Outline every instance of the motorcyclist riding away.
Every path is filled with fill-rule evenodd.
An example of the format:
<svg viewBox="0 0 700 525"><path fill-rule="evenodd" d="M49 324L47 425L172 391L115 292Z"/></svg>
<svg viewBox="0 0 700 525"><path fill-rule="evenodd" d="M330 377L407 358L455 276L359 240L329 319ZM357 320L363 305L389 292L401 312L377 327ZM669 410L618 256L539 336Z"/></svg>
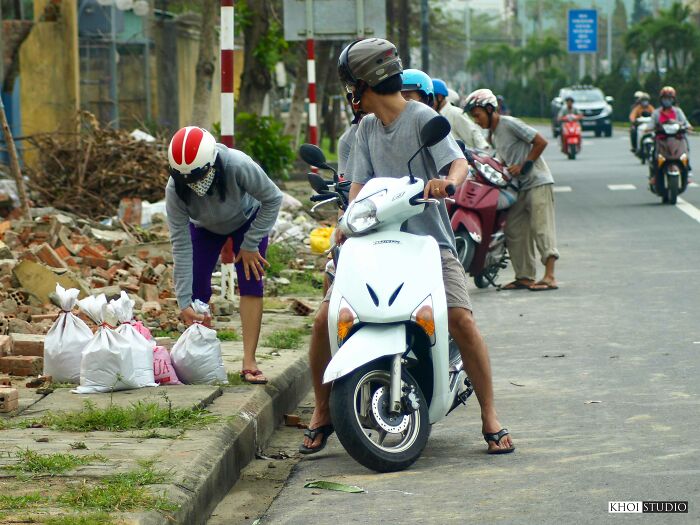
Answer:
<svg viewBox="0 0 700 525"><path fill-rule="evenodd" d="M650 94L643 92L638 92L639 96L629 115L629 120L631 124L630 131L631 151L637 151L638 131L636 123L637 118L645 116L651 116L654 109L650 102Z"/></svg>

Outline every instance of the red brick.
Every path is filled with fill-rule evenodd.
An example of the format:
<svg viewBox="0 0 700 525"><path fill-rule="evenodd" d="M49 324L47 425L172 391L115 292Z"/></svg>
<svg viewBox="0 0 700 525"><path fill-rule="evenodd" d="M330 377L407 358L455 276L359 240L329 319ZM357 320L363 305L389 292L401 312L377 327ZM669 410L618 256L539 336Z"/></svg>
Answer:
<svg viewBox="0 0 700 525"><path fill-rule="evenodd" d="M84 255L82 261L82 263L94 268L101 268L106 270L110 266L107 260L101 256L96 257Z"/></svg>
<svg viewBox="0 0 700 525"><path fill-rule="evenodd" d="M22 376L28 376L41 375L43 368L43 358L35 356L8 356L0 358L0 372L11 375Z"/></svg>
<svg viewBox="0 0 700 525"><path fill-rule="evenodd" d="M53 248L46 243L43 243L34 252L37 257L41 261L47 265L56 268L67 268L67 265L56 252Z"/></svg>
<svg viewBox="0 0 700 525"><path fill-rule="evenodd" d="M10 412L18 409L18 403L19 397L18 392L16 388L6 387L0 387L0 412L3 413Z"/></svg>
<svg viewBox="0 0 700 525"><path fill-rule="evenodd" d="M74 267L78 266L77 263L67 248L63 245L56 248L55 249L56 254L69 266L73 266Z"/></svg>
<svg viewBox="0 0 700 525"><path fill-rule="evenodd" d="M78 256L83 257L101 257L99 256L103 255L92 246L87 244L82 247L83 248L79 251Z"/></svg>
<svg viewBox="0 0 700 525"><path fill-rule="evenodd" d="M43 357L44 353L44 336L36 334L22 334L14 333L10 335L12 342L12 356L36 356Z"/></svg>

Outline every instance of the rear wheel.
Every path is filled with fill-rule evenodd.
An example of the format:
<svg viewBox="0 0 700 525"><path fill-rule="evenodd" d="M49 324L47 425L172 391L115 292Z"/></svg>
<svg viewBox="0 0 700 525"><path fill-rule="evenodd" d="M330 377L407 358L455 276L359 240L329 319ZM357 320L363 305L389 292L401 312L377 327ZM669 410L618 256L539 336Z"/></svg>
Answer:
<svg viewBox="0 0 700 525"><path fill-rule="evenodd" d="M602 133L603 132L599 129L596 129L595 132L595 137L601 137Z"/></svg>
<svg viewBox="0 0 700 525"><path fill-rule="evenodd" d="M469 270L477 248L477 243L469 234L465 229L460 227L456 233L455 231L455 236L457 255L459 261L462 265L466 273L469 274Z"/></svg>
<svg viewBox="0 0 700 525"><path fill-rule="evenodd" d="M679 193L679 176L669 176L668 179L667 197L666 202L674 206L677 202L677 197Z"/></svg>
<svg viewBox="0 0 700 525"><path fill-rule="evenodd" d="M375 361L334 382L330 399L331 418L340 442L352 458L367 468L380 472L391 472L405 469L415 462L421 454L427 442L430 432L429 416L427 403L417 382L406 370L402 370L402 388L405 400L409 395L415 403L402 402L403 408L401 414L389 414L391 380L388 361Z"/></svg>
<svg viewBox="0 0 700 525"><path fill-rule="evenodd" d="M569 144L568 149L568 158L571 160L575 160L576 156L576 145L574 144Z"/></svg>

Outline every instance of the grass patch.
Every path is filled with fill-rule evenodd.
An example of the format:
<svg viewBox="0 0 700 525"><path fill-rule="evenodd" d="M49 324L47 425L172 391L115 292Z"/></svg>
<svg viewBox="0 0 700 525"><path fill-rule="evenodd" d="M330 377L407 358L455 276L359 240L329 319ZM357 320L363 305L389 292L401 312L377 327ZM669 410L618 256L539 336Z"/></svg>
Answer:
<svg viewBox="0 0 700 525"><path fill-rule="evenodd" d="M285 285L280 285L279 289L279 293L283 295L296 295L300 296L319 295L323 287L324 277L323 272L307 270L307 271L292 274L289 278L291 284Z"/></svg>
<svg viewBox="0 0 700 525"><path fill-rule="evenodd" d="M205 410L196 408L173 408L169 400L167 406L162 406L157 402L151 402L139 401L126 407L121 407L112 405L106 408L97 408L93 402L85 401L83 410L79 412L69 412L49 413L36 420L22 422L26 426L37 424L56 430L80 432L138 430L158 428L200 428L217 421L218 417Z"/></svg>
<svg viewBox="0 0 700 525"><path fill-rule="evenodd" d="M297 258L296 250L291 246L287 244L278 243L269 245L266 254L266 259L271 265L266 269L266 277L279 277L282 271L288 268L290 263Z"/></svg>
<svg viewBox="0 0 700 525"><path fill-rule="evenodd" d="M227 372L228 386L251 386L251 384L245 381L241 378L240 373L236 372Z"/></svg>
<svg viewBox="0 0 700 525"><path fill-rule="evenodd" d="M298 348L301 344L303 337L307 334L307 330L302 328L292 328L294 329L279 330L273 332L263 340L263 345L277 349L291 349Z"/></svg>
<svg viewBox="0 0 700 525"><path fill-rule="evenodd" d="M168 337L173 339L177 339L181 335L180 332L176 331L171 331L159 329L153 329L155 330L151 330L151 333L154 338L159 337Z"/></svg>
<svg viewBox="0 0 700 525"><path fill-rule="evenodd" d="M151 463L144 463L139 470L123 474L118 474L104 478L94 485L84 483L80 486L69 490L58 498L59 502L76 509L93 509L103 511L127 511L136 509L157 510L162 512L175 510L178 506L161 496L154 495L145 487L149 485L158 484L165 482L165 476L154 471Z"/></svg>
<svg viewBox="0 0 700 525"><path fill-rule="evenodd" d="M65 382L53 382L48 385L49 389L50 388L56 389L63 388L73 389L79 386L78 384Z"/></svg>
<svg viewBox="0 0 700 525"><path fill-rule="evenodd" d="M0 510L14 510L25 509L36 505L46 500L47 499L38 493L29 494L20 496L4 495L0 495Z"/></svg>
<svg viewBox="0 0 700 525"><path fill-rule="evenodd" d="M217 330L217 338L221 341L241 341L241 336L234 330Z"/></svg>
<svg viewBox="0 0 700 525"><path fill-rule="evenodd" d="M116 523L109 514L102 512L92 513L66 515L62 516L54 516L45 518L41 521L46 525L94 525L98 524L103 525L112 525Z"/></svg>
<svg viewBox="0 0 700 525"><path fill-rule="evenodd" d="M57 453L53 454L41 454L31 450L20 450L17 454L20 463L12 465L4 466L3 469L12 472L39 476L46 475L52 476L62 474L79 466L88 464L94 461L106 461L105 457L97 455L81 456L77 456L70 454Z"/></svg>

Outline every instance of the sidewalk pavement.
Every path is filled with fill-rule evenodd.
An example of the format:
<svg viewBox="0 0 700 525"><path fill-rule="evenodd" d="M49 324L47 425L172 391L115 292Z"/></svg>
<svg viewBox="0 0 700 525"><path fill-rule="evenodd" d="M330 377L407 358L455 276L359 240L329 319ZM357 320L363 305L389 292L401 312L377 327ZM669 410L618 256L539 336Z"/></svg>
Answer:
<svg viewBox="0 0 700 525"><path fill-rule="evenodd" d="M155 460L154 471L165 473L166 483L150 487L180 507L169 515L155 511L117 515L126 523L149 525L162 524L203 524L221 499L235 483L241 471L255 456L256 451L265 445L285 413L293 411L310 387L305 341L295 350L278 350L262 347L258 349L259 365L270 381L267 385L213 386L198 385L168 386L103 394L77 395L62 387L44 397L20 385L20 414L10 421L35 419L50 412L80 411L88 400L101 409L111 405L128 406L139 401L153 402L178 408L204 407L219 419L204 429L161 429L156 432L133 431L115 432L70 432L39 428L11 428L0 431L0 484L4 487L0 494L17 495L38 489L50 496L87 479L94 481L109 475L135 471L142 460ZM17 451L28 449L42 454L69 453L77 456L100 455L100 459L57 476L33 478L31 485L16 478L1 467L18 463ZM227 371L236 374L241 369L242 342L221 343ZM54 504L53 508L32 507L17 515L31 515L36 521L72 511ZM277 327L303 326L310 318L289 316L273 316L272 323ZM10 522L7 515L0 504L0 523ZM75 442L83 442L87 449L73 450Z"/></svg>

